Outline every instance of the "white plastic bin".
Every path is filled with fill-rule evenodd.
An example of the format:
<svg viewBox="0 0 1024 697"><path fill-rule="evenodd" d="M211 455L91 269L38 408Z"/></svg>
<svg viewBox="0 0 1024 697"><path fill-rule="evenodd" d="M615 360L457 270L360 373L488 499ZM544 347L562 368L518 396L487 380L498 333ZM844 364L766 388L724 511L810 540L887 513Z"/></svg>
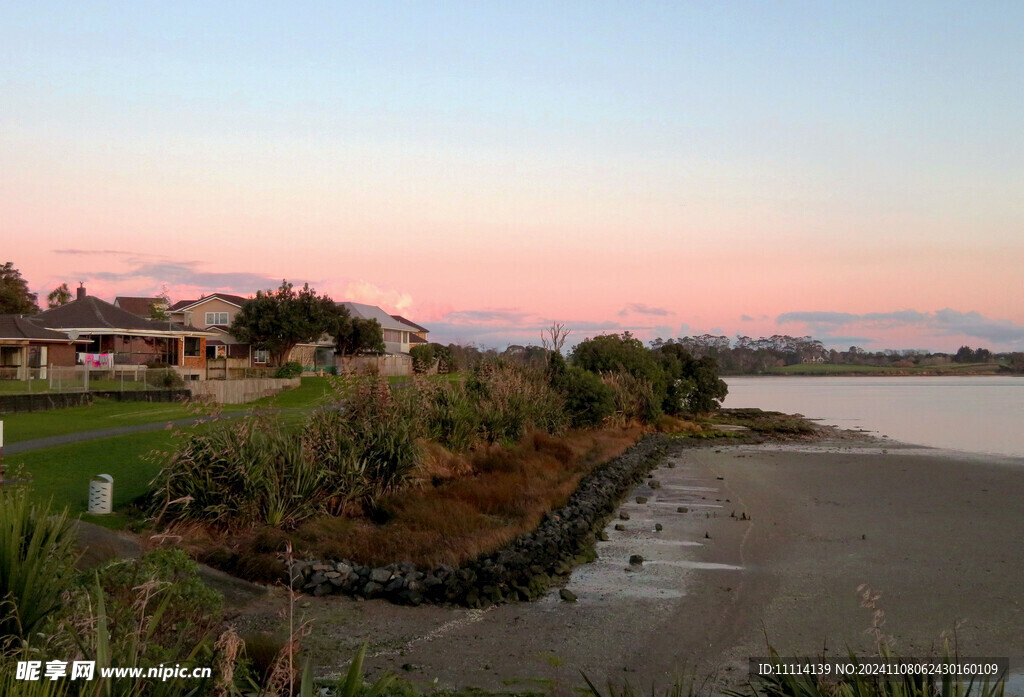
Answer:
<svg viewBox="0 0 1024 697"><path fill-rule="evenodd" d="M91 514L108 514L112 512L113 478L110 474L99 474L91 480L90 484L89 493L88 512Z"/></svg>

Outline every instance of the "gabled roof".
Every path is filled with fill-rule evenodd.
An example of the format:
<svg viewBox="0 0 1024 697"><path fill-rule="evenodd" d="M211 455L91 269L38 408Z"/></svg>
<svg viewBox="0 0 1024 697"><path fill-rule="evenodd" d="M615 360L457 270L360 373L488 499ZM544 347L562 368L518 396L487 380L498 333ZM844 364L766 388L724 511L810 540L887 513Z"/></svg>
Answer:
<svg viewBox="0 0 1024 697"><path fill-rule="evenodd" d="M68 343L72 342L64 332L55 331L38 326L22 316L13 314L0 315L0 340L23 340L46 341Z"/></svg>
<svg viewBox="0 0 1024 697"><path fill-rule="evenodd" d="M345 301L337 304L346 307L353 317L364 319L373 319L378 321L382 329L386 329L406 331L420 331L414 327L397 319L380 308L376 306L365 304Z"/></svg>
<svg viewBox="0 0 1024 697"><path fill-rule="evenodd" d="M429 330L407 319L400 315L390 315L395 319L408 325L413 328L417 331L426 333L430 331Z"/></svg>
<svg viewBox="0 0 1024 697"><path fill-rule="evenodd" d="M114 330L131 332L188 333L205 333L192 326L166 321L144 319L121 308L92 296L85 297L32 316L31 321L38 326L50 329L102 330Z"/></svg>
<svg viewBox="0 0 1024 697"><path fill-rule="evenodd" d="M149 297L117 296L114 301L114 305L131 313L141 317L149 317L151 310L154 305L166 305L166 300L161 297Z"/></svg>
<svg viewBox="0 0 1024 697"><path fill-rule="evenodd" d="M181 300L173 304L168 310L172 312L187 310L198 304L214 299L218 299L241 308L250 299L236 295L217 292L205 296L196 300Z"/></svg>

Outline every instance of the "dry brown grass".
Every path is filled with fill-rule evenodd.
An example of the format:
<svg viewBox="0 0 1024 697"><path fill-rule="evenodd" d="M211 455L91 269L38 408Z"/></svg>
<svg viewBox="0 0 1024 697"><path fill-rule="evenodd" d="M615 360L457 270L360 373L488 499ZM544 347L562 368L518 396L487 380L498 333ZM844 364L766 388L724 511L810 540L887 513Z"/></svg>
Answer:
<svg viewBox="0 0 1024 697"><path fill-rule="evenodd" d="M305 522L290 534L268 529L232 541L230 555L223 540L212 546L208 539L199 554L214 563L232 558L233 571L249 578L268 578L264 569L277 571L275 548L290 539L299 558L342 559L377 565L404 560L425 567L447 564L456 565L498 548L537 526L546 511L563 506L582 478L596 466L618 456L635 443L645 430L639 425L570 432L557 437L539 433L530 434L513 447L485 446L463 455L453 454L434 444L428 447L428 454L415 478L417 483L383 498L372 515L320 518Z"/></svg>
<svg viewBox="0 0 1024 697"><path fill-rule="evenodd" d="M660 433L697 433L703 430L701 426L696 422L667 415L661 415L654 425L656 431Z"/></svg>

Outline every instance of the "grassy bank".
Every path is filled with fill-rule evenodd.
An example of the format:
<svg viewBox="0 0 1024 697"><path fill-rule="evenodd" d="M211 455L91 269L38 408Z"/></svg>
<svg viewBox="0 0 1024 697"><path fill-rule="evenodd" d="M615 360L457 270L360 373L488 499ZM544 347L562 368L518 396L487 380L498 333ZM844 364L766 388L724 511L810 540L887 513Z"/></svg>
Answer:
<svg viewBox="0 0 1024 697"><path fill-rule="evenodd" d="M454 454L438 446L431 446L408 486L381 499L372 511L336 517L321 516L303 523L290 532L266 527L227 537L196 534L189 543L197 557L247 578L275 578L281 571L280 551L289 541L299 558L345 559L379 565L405 560L426 568L440 564L457 565L500 547L537 526L545 512L564 504L583 476L597 466L625 452L643 433L642 427L633 426L571 432L558 437L534 432L512 447L490 446L465 454Z"/></svg>

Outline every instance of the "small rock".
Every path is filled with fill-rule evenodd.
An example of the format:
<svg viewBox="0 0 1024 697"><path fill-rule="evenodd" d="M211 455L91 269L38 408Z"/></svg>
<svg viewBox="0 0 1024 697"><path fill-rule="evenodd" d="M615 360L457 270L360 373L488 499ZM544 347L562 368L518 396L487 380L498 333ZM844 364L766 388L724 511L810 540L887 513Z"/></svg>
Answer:
<svg viewBox="0 0 1024 697"><path fill-rule="evenodd" d="M636 496L636 503L639 504L644 504L648 501L647 497L641 496Z"/></svg>
<svg viewBox="0 0 1024 697"><path fill-rule="evenodd" d="M622 520L629 520L630 518L629 514L625 511L621 511L619 514L619 518Z"/></svg>
<svg viewBox="0 0 1024 697"><path fill-rule="evenodd" d="M654 480L652 479L648 484L651 489L657 489L661 488L661 484L659 480Z"/></svg>
<svg viewBox="0 0 1024 697"><path fill-rule="evenodd" d="M677 508L677 512L680 513L687 513L689 508L682 506L678 507Z"/></svg>
<svg viewBox="0 0 1024 697"><path fill-rule="evenodd" d="M626 527L622 524L618 523L614 525L614 530L619 531L625 531Z"/></svg>
<svg viewBox="0 0 1024 697"><path fill-rule="evenodd" d="M724 480L724 477L722 476L717 476L716 479L719 480Z"/></svg>
<svg viewBox="0 0 1024 697"><path fill-rule="evenodd" d="M563 601L568 602L576 602L578 598L574 593L566 588L562 588L559 592L560 597Z"/></svg>
<svg viewBox="0 0 1024 697"><path fill-rule="evenodd" d="M663 530L663 525L660 523L656 523L655 526L655 531L659 532Z"/></svg>
<svg viewBox="0 0 1024 697"><path fill-rule="evenodd" d="M642 556L638 554L634 554L629 557L629 564L632 566L637 566L642 565L644 560Z"/></svg>
<svg viewBox="0 0 1024 697"><path fill-rule="evenodd" d="M597 533L597 539L601 541L608 541L609 537L606 531L602 530Z"/></svg>
<svg viewBox="0 0 1024 697"><path fill-rule="evenodd" d="M710 536L708 532L706 532L705 535L705 539L710 539Z"/></svg>
<svg viewBox="0 0 1024 697"><path fill-rule="evenodd" d="M382 568L374 568L370 574L370 580L375 583L382 584L386 583L387 581L391 579L392 573L388 569Z"/></svg>

